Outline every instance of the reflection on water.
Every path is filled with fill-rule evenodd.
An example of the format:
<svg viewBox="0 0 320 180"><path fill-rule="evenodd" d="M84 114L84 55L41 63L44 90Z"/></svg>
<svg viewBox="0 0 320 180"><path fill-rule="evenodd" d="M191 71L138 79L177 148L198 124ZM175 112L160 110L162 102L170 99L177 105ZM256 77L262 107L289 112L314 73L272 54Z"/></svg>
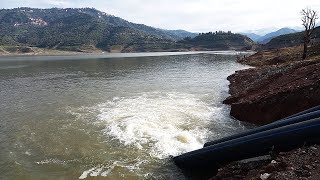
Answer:
<svg viewBox="0 0 320 180"><path fill-rule="evenodd" d="M201 148L204 142L244 130L244 126L229 117L229 108L220 102L227 96L228 84L226 77L235 71L245 67L235 62L235 57L231 53L227 55L207 54L194 54L174 56L115 58L86 59L78 56L69 56L64 60L55 60L41 56L35 61L28 59L24 61L21 57L0 60L0 128L0 173L0 179L55 179L59 178L74 179L92 177L111 179L169 179L173 177L177 179L185 179L169 158L170 155L175 155Z"/></svg>

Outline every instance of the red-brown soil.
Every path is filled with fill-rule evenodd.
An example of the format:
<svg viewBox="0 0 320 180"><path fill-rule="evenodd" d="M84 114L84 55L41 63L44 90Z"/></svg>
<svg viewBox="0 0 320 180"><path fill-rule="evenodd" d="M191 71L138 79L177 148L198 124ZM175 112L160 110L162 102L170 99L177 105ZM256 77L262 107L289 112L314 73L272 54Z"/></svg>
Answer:
<svg viewBox="0 0 320 180"><path fill-rule="evenodd" d="M264 64L260 67L247 69L238 71L227 78L230 82L229 89L231 96L226 99L224 103L231 105L231 115L241 121L245 121L259 125L267 124L293 114L320 104L320 60L319 56L315 56L306 60L300 60L299 57L288 59L281 64L273 65L268 65ZM261 52L250 57L251 61L258 61L260 60L255 58L266 57L270 58L272 52ZM247 62L250 60L242 60L242 62ZM259 61L266 61L268 60L262 59ZM266 53L266 56L260 55ZM286 54L288 51L284 50ZM296 57L293 55L289 57Z"/></svg>

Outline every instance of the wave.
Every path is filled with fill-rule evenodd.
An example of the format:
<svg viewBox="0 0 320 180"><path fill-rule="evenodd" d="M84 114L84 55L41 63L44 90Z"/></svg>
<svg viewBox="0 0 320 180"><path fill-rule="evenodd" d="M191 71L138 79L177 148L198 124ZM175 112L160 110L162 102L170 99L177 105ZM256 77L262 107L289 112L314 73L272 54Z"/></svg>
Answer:
<svg viewBox="0 0 320 180"><path fill-rule="evenodd" d="M160 159L166 158L170 155L174 156L186 152L201 148L210 132L208 126L212 124L213 116L220 114L221 108L213 107L209 104L200 100L197 96L191 94L179 93L146 93L139 96L122 98L117 97L112 100L97 106L99 113L97 118L100 123L105 123L105 128L103 131L105 135L110 136L118 140L125 145L133 145L140 149L149 148L149 154Z"/></svg>

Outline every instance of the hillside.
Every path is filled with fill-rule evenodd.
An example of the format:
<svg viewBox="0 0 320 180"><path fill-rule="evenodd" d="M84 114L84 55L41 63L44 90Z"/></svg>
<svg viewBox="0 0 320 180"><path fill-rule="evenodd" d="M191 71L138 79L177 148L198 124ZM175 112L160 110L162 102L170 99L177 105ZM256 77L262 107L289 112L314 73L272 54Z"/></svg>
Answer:
<svg viewBox="0 0 320 180"><path fill-rule="evenodd" d="M187 37L189 37L193 38L197 36L198 35L197 33L193 33L183 30L167 30L159 29L162 31L178 40L181 40Z"/></svg>
<svg viewBox="0 0 320 180"><path fill-rule="evenodd" d="M175 41L184 38L184 35L188 36L193 33L163 30L151 27L145 25L132 23L117 17L101 12L97 10L88 8L74 9L60 9L56 8L48 9L20 8L14 9L4 9L0 10L0 45L5 46L29 46L62 50L81 51L99 49L107 51L155 51L161 49L175 49Z"/></svg>
<svg viewBox="0 0 320 180"><path fill-rule="evenodd" d="M269 42L272 38L282 35L289 34L297 32L296 30L288 28L282 28L274 32L269 33L259 38L257 41L258 42L262 44L265 44Z"/></svg>
<svg viewBox="0 0 320 180"><path fill-rule="evenodd" d="M195 48L209 49L218 50L250 50L254 47L255 43L249 38L246 36L239 34L235 34L230 32L224 32L220 31L218 32L200 33L199 35L193 38L185 38L184 40L177 42L185 45L185 47L190 48L194 47Z"/></svg>
<svg viewBox="0 0 320 180"><path fill-rule="evenodd" d="M14 21L17 21L16 25L20 25L28 23L36 25L38 20L40 24L37 25L49 25L53 22L59 19L65 18L71 16L82 14L88 15L95 19L99 19L99 21L110 25L114 27L125 27L130 28L144 32L148 34L163 38L177 40L183 39L183 38L196 35L193 33L181 30L166 30L155 28L141 24L132 23L123 19L97 10L92 8L73 8L61 9L57 8L47 9L23 8L16 8L14 9L4 9L0 10L0 17L1 21L7 22L11 22L11 26Z"/></svg>
<svg viewBox="0 0 320 180"><path fill-rule="evenodd" d="M309 108L320 105L320 44L309 47L309 52L306 60L302 60L302 55L303 47L299 46L261 51L255 54L238 61L243 64L258 67L238 71L227 78L230 82L229 89L230 96L223 102L231 105L231 115L239 120L245 121L261 125L270 123Z"/></svg>
<svg viewBox="0 0 320 180"><path fill-rule="evenodd" d="M303 40L304 32L299 32L295 33L289 34L279 36L272 39L268 43L263 46L263 49L270 49L287 47L291 47L299 45L303 43ZM311 39L313 39L316 37L320 38L320 27L316 27L312 36ZM317 41L319 41L318 39Z"/></svg>
<svg viewBox="0 0 320 180"><path fill-rule="evenodd" d="M245 35L254 41L256 42L263 36L258 35L254 33L241 33L239 34Z"/></svg>
<svg viewBox="0 0 320 180"><path fill-rule="evenodd" d="M141 24L136 24L91 8L73 8L61 9L57 8L47 9L23 8L16 8L14 9L4 9L0 10L0 46L3 49L9 49L15 46L13 52L20 52L21 47L41 48L45 49L84 52L104 51L113 52L133 52L156 51L174 51L197 50L216 50L239 49L251 49L253 42L248 38L239 34L226 33L212 34L208 36L204 34L199 35L182 30L167 30L155 28ZM27 51L32 53L32 48Z"/></svg>

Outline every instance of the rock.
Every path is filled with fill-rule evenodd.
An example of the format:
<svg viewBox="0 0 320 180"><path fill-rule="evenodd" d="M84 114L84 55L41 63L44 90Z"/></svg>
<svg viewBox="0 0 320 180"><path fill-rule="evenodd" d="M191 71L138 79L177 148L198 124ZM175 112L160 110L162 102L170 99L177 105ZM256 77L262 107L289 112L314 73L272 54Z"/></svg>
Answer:
<svg viewBox="0 0 320 180"><path fill-rule="evenodd" d="M261 174L260 177L261 180L265 180L269 178L271 174L267 173L263 173L265 174Z"/></svg>
<svg viewBox="0 0 320 180"><path fill-rule="evenodd" d="M277 171L278 170L282 171L288 168L286 167L288 166L285 162L280 162L276 164Z"/></svg>
<svg viewBox="0 0 320 180"><path fill-rule="evenodd" d="M275 170L276 172L276 168L274 164L269 164L264 168L265 172L270 173L274 172Z"/></svg>
<svg viewBox="0 0 320 180"><path fill-rule="evenodd" d="M34 52L32 48L30 47L22 47L18 50L22 53L33 53Z"/></svg>
<svg viewBox="0 0 320 180"><path fill-rule="evenodd" d="M305 170L311 170L312 168L312 166L308 165L304 165L301 167Z"/></svg>
<svg viewBox="0 0 320 180"><path fill-rule="evenodd" d="M297 176L302 177L310 177L311 176L311 172L307 171L309 170L303 170L299 169L294 171Z"/></svg>
<svg viewBox="0 0 320 180"><path fill-rule="evenodd" d="M229 89L230 96L223 103L231 105L231 110L230 115L241 121L245 121L259 125L264 125L312 107L320 105L320 59L315 60L299 61L294 63L275 66L270 66L258 68L254 68L238 71L227 78L230 82Z"/></svg>
<svg viewBox="0 0 320 180"><path fill-rule="evenodd" d="M265 161L261 161L257 162L254 161L246 163L242 161L231 163L221 168L218 173L213 179L233 180L242 179L251 179L249 180L265 178L267 174L271 175L266 179L319 179L320 175L320 164L318 159L320 152L319 145L314 145L312 146L303 146L300 148L284 153L279 153L276 158L272 161L269 159ZM316 147L318 150L312 150L312 147ZM302 150L306 152L305 154L301 154ZM316 156L311 153L316 153Z"/></svg>

